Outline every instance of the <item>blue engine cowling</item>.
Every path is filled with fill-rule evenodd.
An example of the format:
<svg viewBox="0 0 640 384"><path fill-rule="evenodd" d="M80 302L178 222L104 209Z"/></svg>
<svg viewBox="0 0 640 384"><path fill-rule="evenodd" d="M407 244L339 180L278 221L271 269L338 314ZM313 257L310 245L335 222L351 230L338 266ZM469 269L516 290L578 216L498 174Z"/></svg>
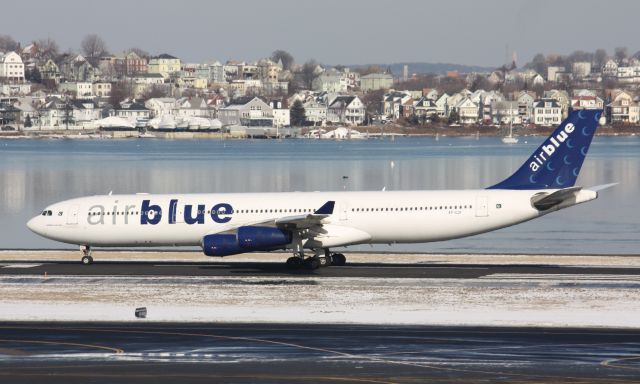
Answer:
<svg viewBox="0 0 640 384"><path fill-rule="evenodd" d="M230 234L217 234L205 236L202 241L202 247L206 256L224 256L248 252L264 250L269 250L281 247L290 243L292 239L291 232L276 228L253 226L244 226L238 228L236 235Z"/></svg>

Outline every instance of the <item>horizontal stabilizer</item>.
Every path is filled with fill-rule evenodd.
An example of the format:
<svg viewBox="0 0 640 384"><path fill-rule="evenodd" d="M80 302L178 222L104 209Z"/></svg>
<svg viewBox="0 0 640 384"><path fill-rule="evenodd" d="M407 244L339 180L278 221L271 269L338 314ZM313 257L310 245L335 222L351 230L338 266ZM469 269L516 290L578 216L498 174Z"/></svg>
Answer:
<svg viewBox="0 0 640 384"><path fill-rule="evenodd" d="M540 211L544 211L549 209L554 206L558 205L569 198L575 197L575 194L583 188L577 185L576 187L572 187L558 190L552 193L548 194L543 193L534 195L531 200L533 206Z"/></svg>
<svg viewBox="0 0 640 384"><path fill-rule="evenodd" d="M620 183L609 183L611 184L607 184L586 188L586 189L594 192L598 192L602 190L610 188L619 184Z"/></svg>

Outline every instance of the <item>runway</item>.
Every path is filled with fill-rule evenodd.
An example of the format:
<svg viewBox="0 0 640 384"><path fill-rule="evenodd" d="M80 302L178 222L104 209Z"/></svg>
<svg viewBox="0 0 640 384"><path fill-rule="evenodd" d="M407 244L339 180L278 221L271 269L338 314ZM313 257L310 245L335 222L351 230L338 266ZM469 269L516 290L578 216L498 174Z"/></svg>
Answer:
<svg viewBox="0 0 640 384"><path fill-rule="evenodd" d="M469 264L411 263L399 264L377 263L358 263L341 267L333 266L310 271L305 269L290 269L282 262L230 262L215 260L207 263L199 262L137 262L115 261L98 261L88 266L72 261L40 261L35 260L21 261L12 260L4 261L0 260L0 275L24 275L73 276L183 276L214 277L245 276L280 277L295 276L367 278L414 278L473 279L497 274L526 275L540 274L573 275L617 275L640 276L640 268L593 266L572 266L537 264L518 265L514 264Z"/></svg>
<svg viewBox="0 0 640 384"><path fill-rule="evenodd" d="M0 331L0 382L29 383L45 380L50 383L90 382L99 383L115 382L156 383L194 382L246 383L259 382L273 383L292 382L328 383L339 382L382 383L460 382L489 383L631 383L640 381L640 331L592 329L409 327L385 327L381 326L233 324L223 325L88 323L39 324L1 323Z"/></svg>

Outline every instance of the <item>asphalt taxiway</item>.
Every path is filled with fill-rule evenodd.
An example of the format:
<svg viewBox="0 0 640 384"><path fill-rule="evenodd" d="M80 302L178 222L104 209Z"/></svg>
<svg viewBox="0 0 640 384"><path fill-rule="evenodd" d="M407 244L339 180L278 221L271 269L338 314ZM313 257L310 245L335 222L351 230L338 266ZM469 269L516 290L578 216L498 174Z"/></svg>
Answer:
<svg viewBox="0 0 640 384"><path fill-rule="evenodd" d="M31 383L45 380L50 383L94 382L165 383L185 382L266 383L299 382L325 383L342 382L377 383L465 382L570 383L636 383L640 381L640 331L593 329L418 327L360 326L297 324L282 325L254 324L201 325L177 324L73 323L48 324L0 323L0 382Z"/></svg>
<svg viewBox="0 0 640 384"><path fill-rule="evenodd" d="M593 266L576 266L537 264L518 265L514 264L432 264L426 263L414 264L362 263L325 267L314 270L288 268L283 262L236 262L214 261L205 263L201 262L138 262L116 261L98 261L91 265L83 265L79 262L71 261L44 261L32 260L20 262L15 260L5 261L0 260L0 275L20 275L77 276L204 276L220 277L229 276L299 276L367 278L443 278L472 279L497 274L517 274L525 276L535 274L580 275L617 275L640 276L640 268Z"/></svg>

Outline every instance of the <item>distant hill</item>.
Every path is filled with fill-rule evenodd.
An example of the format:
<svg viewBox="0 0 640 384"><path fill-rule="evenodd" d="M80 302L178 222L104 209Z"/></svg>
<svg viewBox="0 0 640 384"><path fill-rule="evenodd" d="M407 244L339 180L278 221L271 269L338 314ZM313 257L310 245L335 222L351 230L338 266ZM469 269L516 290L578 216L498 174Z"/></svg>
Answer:
<svg viewBox="0 0 640 384"><path fill-rule="evenodd" d="M496 69L495 67L488 67L464 65L448 63L433 63L418 62L414 63L404 63L382 64L349 65L350 68L365 68L371 65L376 65L384 69L390 67L394 76L402 76L404 64L408 65L409 76L414 73L419 74L435 73L436 74L445 74L449 71L457 71L461 73L482 72L490 72Z"/></svg>

